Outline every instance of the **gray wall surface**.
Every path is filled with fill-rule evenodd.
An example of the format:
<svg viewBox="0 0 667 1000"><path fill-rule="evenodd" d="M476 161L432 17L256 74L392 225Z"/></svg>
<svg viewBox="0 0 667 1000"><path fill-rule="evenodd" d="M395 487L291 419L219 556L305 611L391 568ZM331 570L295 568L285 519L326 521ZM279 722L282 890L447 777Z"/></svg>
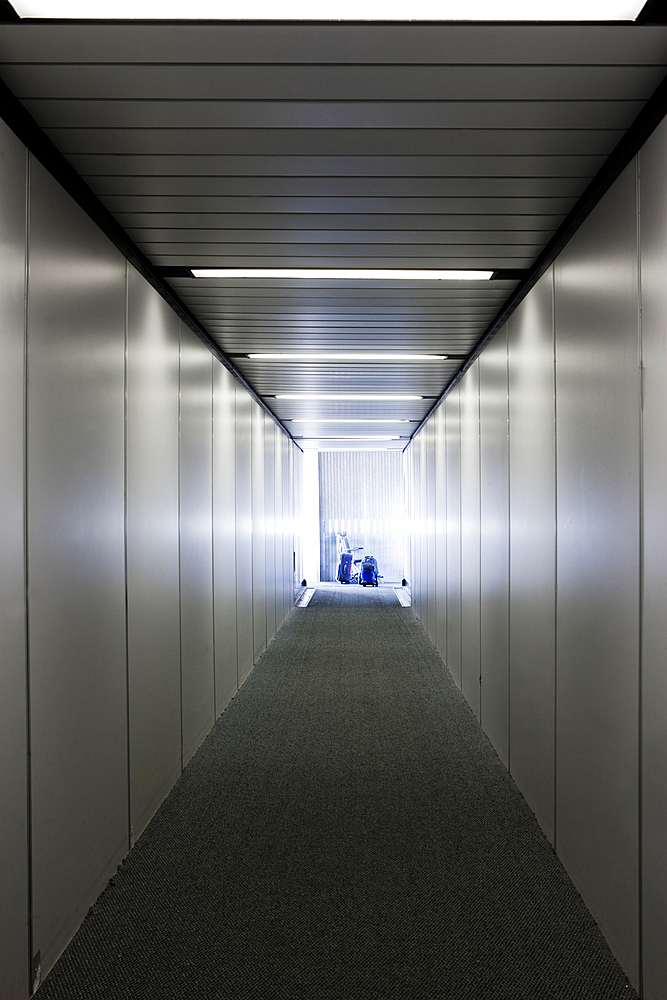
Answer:
<svg viewBox="0 0 667 1000"><path fill-rule="evenodd" d="M293 444L126 260L4 125L0 130L0 218L2 225L0 284L0 539L1 553L0 846L3 856L0 901L0 995L3 1000L25 1000L53 966L99 894L252 666L251 418L266 424L267 452L256 442L260 489L255 481L256 502L272 511L278 495L289 514L278 543L268 542L256 570L267 567L273 613L262 622L265 645L293 607ZM241 670L237 669L237 622L249 623L250 650L241 641Z"/></svg>
<svg viewBox="0 0 667 1000"><path fill-rule="evenodd" d="M480 686L480 537L481 533L480 516L479 359L470 368L460 387L461 401L461 572L461 689L478 719L481 711Z"/></svg>
<svg viewBox="0 0 667 1000"><path fill-rule="evenodd" d="M127 548L128 664L131 792L130 797L132 838L139 836L181 771L181 735L179 609L179 527L178 422L179 320L159 295L133 268L128 275L127 389Z"/></svg>
<svg viewBox="0 0 667 1000"><path fill-rule="evenodd" d="M548 271L514 313L509 324L509 409L510 563L509 646L511 653L510 687L511 771L551 843L555 834L555 640L556 504L555 481L555 374L553 324L553 270Z"/></svg>
<svg viewBox="0 0 667 1000"><path fill-rule="evenodd" d="M429 422L436 427L440 410L445 412L447 469L445 490L436 489L436 517L446 523L448 581L446 609L437 588L436 615L447 615L446 663L468 700L509 769L633 984L650 1000L667 999L667 637L667 522L664 515L667 486L667 225L667 125L663 122ZM419 462L429 430L428 423L409 445L413 518L427 501L414 495L423 485ZM420 617L428 605L429 573L413 550L412 572ZM462 662L459 657L457 565L461 557ZM481 699L475 675L481 640Z"/></svg>
<svg viewBox="0 0 667 1000"><path fill-rule="evenodd" d="M180 351L179 520L181 663L182 767L186 764L212 726L215 718L213 571L212 477L213 359L203 348L193 332L181 325Z"/></svg>
<svg viewBox="0 0 667 1000"><path fill-rule="evenodd" d="M667 123L663 122L642 149L640 159L642 351L643 355L643 558L641 650L642 794L641 829L642 833L643 957L643 987L646 1000L663 1000L667 994L667 852L666 844L667 816L667 539L665 511L667 492L667 317L667 188L665 184L667 157Z"/></svg>
<svg viewBox="0 0 667 1000"><path fill-rule="evenodd" d="M236 573L237 653L238 657L237 686L241 685L252 669L254 662L253 615L253 536L252 513L252 421L253 407L251 397L236 390L236 436L235 467L236 539L235 543Z"/></svg>
<svg viewBox="0 0 667 1000"><path fill-rule="evenodd" d="M0 974L0 990L13 997L27 995L29 973L28 844L26 620L24 553L24 392L26 213L26 150L0 122L0 162L4 184L0 188L0 331L0 541L0 690L0 850L2 859L12 859L12 864L0 864L0 938L7 952Z"/></svg>
<svg viewBox="0 0 667 1000"><path fill-rule="evenodd" d="M59 956L94 899L127 850L127 729L125 641L124 495L124 375L125 261L81 210L60 189L44 169L31 157L28 295L28 425L27 458L29 664L33 951L47 970Z"/></svg>
<svg viewBox="0 0 667 1000"><path fill-rule="evenodd" d="M437 497L436 516L439 520L444 512L446 527L446 552L447 596L446 619L447 625L446 648L444 658L457 685L461 687L461 543L461 436L460 413L460 388L458 384L449 394L441 408L445 414L446 452L447 471L446 484L446 495Z"/></svg>
<svg viewBox="0 0 667 1000"><path fill-rule="evenodd" d="M264 450L265 440L265 415L263 410L253 406L251 422L251 448L252 456L251 479L252 543L252 609L253 631L253 664L266 648L266 605L267 601L266 588L266 519L265 472Z"/></svg>
<svg viewBox="0 0 667 1000"><path fill-rule="evenodd" d="M640 392L638 358L638 327L636 165L632 162L555 262L557 445L557 550L558 574L556 752L557 850L576 884L583 887L590 908L631 979L638 982L638 849L639 537L639 436Z"/></svg>
<svg viewBox="0 0 667 1000"><path fill-rule="evenodd" d="M435 645L444 660L447 655L447 614L448 608L447 587L447 448L445 406L437 409L433 422L435 437L435 474L434 505L432 513L433 520L435 563L436 578L434 592ZM438 506L444 511L444 517L437 517Z"/></svg>
<svg viewBox="0 0 667 1000"><path fill-rule="evenodd" d="M213 541L214 563L214 649L215 671L215 717L219 716L238 689L237 642L236 520L236 382L230 373L220 365L214 365L213 375L214 409L213 414Z"/></svg>
<svg viewBox="0 0 667 1000"><path fill-rule="evenodd" d="M481 575L480 634L481 722L505 766L509 763L509 543L507 527L509 514L508 449L508 401L507 330L503 327L480 357L480 571Z"/></svg>

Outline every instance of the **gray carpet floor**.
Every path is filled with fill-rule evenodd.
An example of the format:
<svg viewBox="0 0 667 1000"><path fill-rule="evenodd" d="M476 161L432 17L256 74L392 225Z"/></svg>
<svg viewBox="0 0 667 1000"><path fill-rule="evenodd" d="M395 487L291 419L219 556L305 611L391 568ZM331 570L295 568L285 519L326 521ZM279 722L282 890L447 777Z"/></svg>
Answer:
<svg viewBox="0 0 667 1000"><path fill-rule="evenodd" d="M629 985L531 813L488 742L411 609L401 608L391 589L318 589L307 609L295 609L89 915L72 944L38 992L38 1000L111 1000L115 998L305 1000L568 1000L635 997Z"/></svg>

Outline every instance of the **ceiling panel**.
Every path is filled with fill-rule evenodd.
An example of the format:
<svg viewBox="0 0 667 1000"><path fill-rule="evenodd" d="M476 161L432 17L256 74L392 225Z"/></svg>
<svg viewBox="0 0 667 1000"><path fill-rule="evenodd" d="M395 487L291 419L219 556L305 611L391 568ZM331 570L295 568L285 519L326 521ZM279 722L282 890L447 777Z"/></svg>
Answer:
<svg viewBox="0 0 667 1000"><path fill-rule="evenodd" d="M454 267L529 269L667 72L667 27L625 25L445 24L32 24L0 25L0 76L155 267L223 266ZM299 440L316 434L401 433L404 439L376 446L401 447L431 408L517 284L518 279L480 282L191 279L171 276L167 280L271 410ZM248 359L249 352L311 349L450 354L447 362L270 362ZM407 402L315 402L276 399L277 393L301 390L401 392L425 397ZM346 423L293 423L327 418Z"/></svg>

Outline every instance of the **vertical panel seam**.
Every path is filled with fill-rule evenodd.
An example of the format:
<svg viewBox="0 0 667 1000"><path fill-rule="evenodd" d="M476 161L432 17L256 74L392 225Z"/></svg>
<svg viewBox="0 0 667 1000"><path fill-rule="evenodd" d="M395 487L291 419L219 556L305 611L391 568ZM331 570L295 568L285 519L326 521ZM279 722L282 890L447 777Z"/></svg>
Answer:
<svg viewBox="0 0 667 1000"><path fill-rule="evenodd" d="M557 852L557 814L558 782L558 435L557 412L558 406L557 383L557 341L556 270L555 263L551 269L551 283L552 287L551 306L553 373L553 430L554 452L554 659L553 694L554 698L553 715L554 724L553 753L553 848Z"/></svg>
<svg viewBox="0 0 667 1000"><path fill-rule="evenodd" d="M463 619L462 615L463 603L462 571L463 557L462 532L462 520L463 516L462 505L462 432L461 399L460 387L457 387L458 404L457 409L458 444L459 457L458 478L458 495L459 518L458 528L459 542L458 546L459 564L459 585L458 589L459 607L459 677L461 691L463 686Z"/></svg>
<svg viewBox="0 0 667 1000"><path fill-rule="evenodd" d="M478 358L477 363L477 399L478 421L478 562L478 614L479 618L478 635L479 681L479 722L483 729L482 712L482 528L481 524L482 514L482 441L481 418L481 366Z"/></svg>
<svg viewBox="0 0 667 1000"><path fill-rule="evenodd" d="M124 444L123 453L124 475L124 582L125 616L126 718L127 795L128 850L133 846L131 778L131 741L130 718L130 671L129 648L129 591L128 568L128 363L129 341L129 265L127 259L125 263L124 302Z"/></svg>
<svg viewBox="0 0 667 1000"><path fill-rule="evenodd" d="M511 474L510 453L511 444L510 431L510 370L509 361L510 319L506 325L506 424L507 446L507 460L506 464L507 480L506 500L507 506L507 761L507 769L511 772L511 644L510 640L511 624L511 487L510 478Z"/></svg>
<svg viewBox="0 0 667 1000"><path fill-rule="evenodd" d="M33 807L32 784L32 737L31 714L29 563L28 504L29 467L28 462L28 436L29 424L28 399L29 290L30 238L31 228L31 153L26 149L25 170L25 214L24 275L23 358L23 555L24 589L24 646L26 741L26 865L27 883L26 887L28 918L28 980L31 995L40 983L34 955L34 898L32 821Z"/></svg>
<svg viewBox="0 0 667 1000"><path fill-rule="evenodd" d="M217 660L216 611L215 580L215 452L215 402L214 359L211 355L211 419L210 423L211 443L210 455L211 459L211 592L212 614L212 631L213 653L212 659L213 675L213 720L214 724L218 717L217 706L217 672L216 668Z"/></svg>
<svg viewBox="0 0 667 1000"><path fill-rule="evenodd" d="M183 770L184 750L184 721L183 698L183 647L182 624L182 553L181 520L182 513L181 500L181 488L182 484L181 467L182 396L181 388L182 368L182 321L178 319L178 379L177 402L178 409L177 432L177 527L178 549L178 566L179 612L178 616L179 634L179 680L181 771Z"/></svg>
<svg viewBox="0 0 667 1000"><path fill-rule="evenodd" d="M637 312L638 334L639 390L639 479L638 572L639 576L638 601L638 745L637 767L638 771L637 827L638 843L637 872L638 908L638 944L639 994L643 995L644 983L644 917L643 894L643 753L643 636L644 614L644 561L645 549L644 526L644 408L643 309L641 254L641 150L636 155L636 227L637 249Z"/></svg>

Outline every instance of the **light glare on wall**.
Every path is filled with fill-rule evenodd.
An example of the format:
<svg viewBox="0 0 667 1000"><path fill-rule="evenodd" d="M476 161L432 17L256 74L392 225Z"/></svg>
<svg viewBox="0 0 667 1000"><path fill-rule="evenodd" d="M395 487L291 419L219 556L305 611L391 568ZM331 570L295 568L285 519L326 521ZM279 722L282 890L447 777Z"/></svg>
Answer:
<svg viewBox="0 0 667 1000"><path fill-rule="evenodd" d="M464 6L460 0L396 0L274 0L245 0L241 11L238 4L223 0L190 0L187 4L170 0L95 0L94 4L87 0L13 0L12 4L20 17L97 20L193 20L349 20L506 21L565 21L634 20L646 0L537 0L467 0Z"/></svg>

